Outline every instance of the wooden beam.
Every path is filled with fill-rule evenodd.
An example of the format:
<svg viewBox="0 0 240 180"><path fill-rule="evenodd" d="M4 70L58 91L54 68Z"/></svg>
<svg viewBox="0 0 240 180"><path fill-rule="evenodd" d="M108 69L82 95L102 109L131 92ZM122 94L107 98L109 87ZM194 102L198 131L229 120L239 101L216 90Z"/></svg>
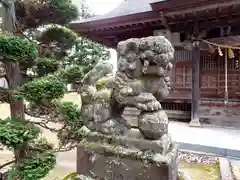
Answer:
<svg viewBox="0 0 240 180"><path fill-rule="evenodd" d="M97 43L102 44L110 48L111 48L115 49L116 47L116 43L112 41L110 41L107 39L101 38L94 36L81 35L81 36L91 40Z"/></svg>
<svg viewBox="0 0 240 180"><path fill-rule="evenodd" d="M189 0L189 5L182 5L182 7L178 6L179 7L175 8L172 7L165 10L159 9L157 10L165 12L165 16L170 16L184 14L198 12L215 9L218 8L228 7L234 5L240 5L240 1L238 0L228 0L230 1L222 0L218 0L215 2L214 2L207 0L202 0L202 2L194 3L193 4L192 0ZM199 1L197 0L196 0L194 1ZM166 2L168 2L167 0Z"/></svg>
<svg viewBox="0 0 240 180"><path fill-rule="evenodd" d="M90 31L90 30L106 28L107 27L118 27L118 28L122 26L141 23L152 23L150 22L161 20L161 18L159 15L159 10L157 11L152 11L140 13L133 14L119 17L110 18L93 21L77 23L74 23L70 24L70 28L77 30L75 31L86 33ZM210 0L205 0L203 1L207 3L207 5L203 3L195 4L197 3L192 3L192 0L191 0L191 4L190 2L191 7L183 8L183 10L175 9L171 7L166 10L163 11L165 17L171 19L171 17L175 16L179 17L180 15L187 14L192 14L195 12L203 14L206 16L208 15L203 12L211 11L215 11L215 15L216 13L215 9L219 7L222 8L228 7L233 5L237 8L239 8L240 4L239 0L231 0L227 1L222 0L218 0L218 2L208 1ZM168 25L173 20L168 20ZM233 12L238 12L237 10ZM200 0L195 0L198 1Z"/></svg>
<svg viewBox="0 0 240 180"><path fill-rule="evenodd" d="M146 12L134 14L111 18L94 21L85 22L79 23L71 23L69 27L76 30L79 29L79 31L84 32L85 32L96 29L100 29L110 27L119 27L127 25L135 24L144 23L161 20L160 16L157 15L159 15L158 12L150 11L151 12Z"/></svg>
<svg viewBox="0 0 240 180"><path fill-rule="evenodd" d="M88 33L90 33L98 35L105 35L105 34L109 35L113 35L127 32L131 31L130 32L138 30L141 30L146 28L150 28L150 26L145 25L147 24L142 25L144 24L137 24L139 25L135 25L130 27L121 28L109 29L104 29L100 31L92 31Z"/></svg>
<svg viewBox="0 0 240 180"><path fill-rule="evenodd" d="M220 1L225 1L223 0L215 0L215 2L210 1L210 2L208 1L210 0L195 0L194 2L191 0L176 0L178 1L174 0L170 0L166 1L162 1L153 3L151 3L151 5L154 11L155 10L160 10L177 9L191 7L201 4L208 3L217 3Z"/></svg>
<svg viewBox="0 0 240 180"><path fill-rule="evenodd" d="M199 115L200 97L200 43L199 41L195 41L193 44L192 60L192 96L191 121L189 125L192 127L200 127L201 125L199 119Z"/></svg>
<svg viewBox="0 0 240 180"><path fill-rule="evenodd" d="M225 26L229 26L233 25L238 24L240 23L240 14L239 14L232 16L232 19L230 19L226 16L227 17L221 17L221 19L216 20L206 19L208 18L203 19L199 19L199 30L210 30L214 28ZM187 20L187 19L184 21L175 22L178 24L175 24L169 23L173 31L183 32L187 32L192 33L192 30L194 26L194 20L192 19ZM240 32L233 32L234 34L238 34ZM184 23L185 25L184 27L183 25ZM188 26L186 29L186 25ZM181 24L183 24L182 25L178 25Z"/></svg>

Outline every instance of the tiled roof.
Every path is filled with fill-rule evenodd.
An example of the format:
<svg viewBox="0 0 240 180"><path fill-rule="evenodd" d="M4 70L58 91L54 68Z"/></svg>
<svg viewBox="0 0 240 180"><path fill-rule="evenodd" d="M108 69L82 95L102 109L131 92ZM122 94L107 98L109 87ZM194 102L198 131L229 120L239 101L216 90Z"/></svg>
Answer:
<svg viewBox="0 0 240 180"><path fill-rule="evenodd" d="M83 22L87 22L94 21L111 18L123 16L127 15L140 13L150 11L152 11L152 8L150 4L151 3L163 1L165 0L123 0L123 2L117 7L108 13L107 13L104 15L102 15L87 19L83 21L80 21L80 23Z"/></svg>

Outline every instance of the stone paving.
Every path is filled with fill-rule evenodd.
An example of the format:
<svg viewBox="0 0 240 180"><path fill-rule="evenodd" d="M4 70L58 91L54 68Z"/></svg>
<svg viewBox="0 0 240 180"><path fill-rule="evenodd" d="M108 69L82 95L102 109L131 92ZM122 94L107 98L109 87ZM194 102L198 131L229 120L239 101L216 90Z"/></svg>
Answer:
<svg viewBox="0 0 240 180"><path fill-rule="evenodd" d="M230 159L230 164L232 168L232 171L234 180L240 180L240 160L232 159Z"/></svg>
<svg viewBox="0 0 240 180"><path fill-rule="evenodd" d="M236 143L240 141L240 129L226 128L209 127L197 128L190 127L187 123L174 122L170 122L169 127L169 131L174 141L179 142L192 144L208 146L230 149L235 150L239 150L240 152L240 143Z"/></svg>
<svg viewBox="0 0 240 180"><path fill-rule="evenodd" d="M236 143L240 141L240 129L219 128L215 127L191 128L189 127L188 123L170 122L169 127L169 131L172 136L173 140L177 142L193 144L197 145L210 146L221 148L225 148L240 151L240 143ZM57 157L57 163L56 170L64 173L71 172L75 171L76 167L76 152L77 151L73 150L70 152L59 153ZM1 151L0 158L1 164L2 162L12 158L12 153L7 151L5 152ZM45 136L53 142L58 143L55 135L48 131L44 131ZM0 117L2 118L7 117L9 113L6 111L5 106L0 105ZM240 162L237 166L236 163L233 166L236 176L238 175L240 180Z"/></svg>
<svg viewBox="0 0 240 180"><path fill-rule="evenodd" d="M190 128L187 123L170 122L169 127L169 131L171 134L174 141L178 142L189 143L199 145L209 146L213 146L221 148L226 148L238 150L240 151L240 143L236 143L236 142L240 142L240 130L229 129L217 128ZM76 151L74 150L70 152L60 153L58 156L58 163L59 167L63 167L67 169L71 169L76 167L75 158L76 160Z"/></svg>
<svg viewBox="0 0 240 180"><path fill-rule="evenodd" d="M209 146L213 146L221 148L226 148L238 150L240 151L240 143L236 143L236 142L240 142L240 130L229 129L217 128L190 128L187 123L171 122L170 121L169 127L169 131L171 134L174 141L199 145ZM71 172L75 170L76 166L76 152L77 151L73 150L69 152L59 153L58 156L58 163L57 167L61 168L59 169L64 169ZM44 133L46 137L50 137L52 141L58 141L55 137L51 132L45 131ZM7 155L12 156L10 152L7 152L9 153L4 155ZM0 155L3 155L2 151Z"/></svg>

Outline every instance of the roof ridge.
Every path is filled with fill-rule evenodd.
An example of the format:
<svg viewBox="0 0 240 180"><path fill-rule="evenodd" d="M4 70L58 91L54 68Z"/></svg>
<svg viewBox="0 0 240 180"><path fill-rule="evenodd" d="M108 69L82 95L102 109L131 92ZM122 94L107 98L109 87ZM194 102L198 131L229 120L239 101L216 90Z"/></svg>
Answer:
<svg viewBox="0 0 240 180"><path fill-rule="evenodd" d="M119 5L107 13L106 14L97 16L80 21L80 23L91 22L89 21L94 21L111 18L124 16L128 15L141 13L144 12L152 11L151 3L154 2L156 2L156 0L123 0ZM158 1L162 1L164 0L160 0ZM138 2L141 1L141 3ZM78 22L79 24L79 21Z"/></svg>

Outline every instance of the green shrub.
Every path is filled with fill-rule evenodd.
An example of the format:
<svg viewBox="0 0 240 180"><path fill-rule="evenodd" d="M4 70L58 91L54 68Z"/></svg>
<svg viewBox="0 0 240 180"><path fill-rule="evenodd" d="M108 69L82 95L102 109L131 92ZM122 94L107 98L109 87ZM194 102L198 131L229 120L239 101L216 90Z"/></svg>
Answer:
<svg viewBox="0 0 240 180"><path fill-rule="evenodd" d="M63 80L60 78L56 76L52 75L47 75L49 76L42 77L34 80L23 85L22 90L23 95L26 100L36 104L48 105L46 104L51 103L51 101L55 99L62 98L64 95L66 91L66 86Z"/></svg>
<svg viewBox="0 0 240 180"><path fill-rule="evenodd" d="M66 80L67 83L71 83L79 81L81 81L84 75L84 71L82 70L85 70L81 67L77 65L73 65L75 66L69 67L61 71L61 75L64 80Z"/></svg>
<svg viewBox="0 0 240 180"><path fill-rule="evenodd" d="M56 25L52 25L52 26L46 29L42 34L39 40L44 43L48 44L52 42L55 42L61 44L61 46L68 49L72 47L76 42L78 37L76 33L70 29L67 28L63 26Z"/></svg>
<svg viewBox="0 0 240 180"><path fill-rule="evenodd" d="M16 148L23 145L25 143L38 137L40 130L38 127L31 123L27 122L23 120L17 119L8 118L4 120L0 120L0 143L8 147L9 148Z"/></svg>
<svg viewBox="0 0 240 180"><path fill-rule="evenodd" d="M31 41L26 38L20 36L16 36L12 34L6 33L0 33L0 55L4 57L5 59L9 60L13 60L21 62L32 60L34 60L37 56L38 50L37 52L37 47L35 43Z"/></svg>
<svg viewBox="0 0 240 180"><path fill-rule="evenodd" d="M36 70L37 74L41 76L45 75L49 73L53 73L53 72L57 71L60 66L59 60L58 62L56 59L46 58L38 58L36 61Z"/></svg>
<svg viewBox="0 0 240 180"><path fill-rule="evenodd" d="M62 18L57 19L56 23L61 24L66 24L73 20L77 18L79 13L78 10L78 8L74 5L73 5L71 0L51 0L50 3L50 8L55 9L56 13Z"/></svg>
<svg viewBox="0 0 240 180"><path fill-rule="evenodd" d="M9 175L8 179L11 180L39 180L43 178L48 174L51 169L53 169L56 163L56 155L54 151L46 151L48 152L40 153L39 153L34 156L29 158L30 159L25 159L21 162L18 163L13 166L9 173Z"/></svg>

